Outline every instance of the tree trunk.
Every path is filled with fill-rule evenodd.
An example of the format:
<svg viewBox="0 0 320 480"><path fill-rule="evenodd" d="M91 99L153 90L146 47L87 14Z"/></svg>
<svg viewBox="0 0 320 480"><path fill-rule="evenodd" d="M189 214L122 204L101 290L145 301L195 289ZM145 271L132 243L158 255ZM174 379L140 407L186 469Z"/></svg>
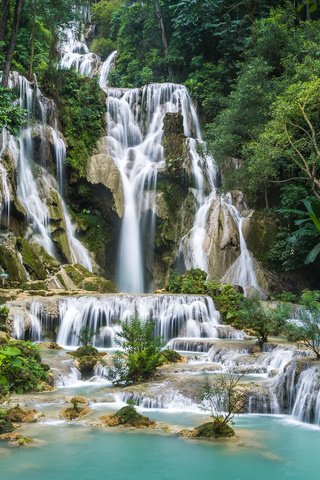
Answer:
<svg viewBox="0 0 320 480"><path fill-rule="evenodd" d="M164 24L163 19L161 14L160 5L158 0L154 0L153 2L156 15L158 19L161 32L162 43L164 51L165 57L169 56L168 55L168 43ZM168 70L169 75L169 79L171 82L173 78L173 74L172 69L169 65Z"/></svg>
<svg viewBox="0 0 320 480"><path fill-rule="evenodd" d="M33 66L35 47L35 23L36 17L35 10L33 13L32 28L30 44L31 44L30 57L29 67L28 74L29 81L32 81L33 71Z"/></svg>
<svg viewBox="0 0 320 480"><path fill-rule="evenodd" d="M9 76L14 52L16 44L21 12L25 0L16 0L13 21L13 25L9 43L6 56L3 72L2 82L2 86L7 87L8 85Z"/></svg>
<svg viewBox="0 0 320 480"><path fill-rule="evenodd" d="M6 37L8 18L9 18L10 4L9 6L10 0L2 0L2 13L0 21L0 41L4 41Z"/></svg>

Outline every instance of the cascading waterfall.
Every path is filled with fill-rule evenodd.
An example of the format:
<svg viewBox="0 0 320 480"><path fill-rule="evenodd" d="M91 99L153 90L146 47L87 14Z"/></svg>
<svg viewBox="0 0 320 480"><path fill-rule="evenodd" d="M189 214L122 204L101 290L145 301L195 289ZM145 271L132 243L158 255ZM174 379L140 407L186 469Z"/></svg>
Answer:
<svg viewBox="0 0 320 480"><path fill-rule="evenodd" d="M31 339L40 340L48 330L58 328L56 341L61 345L70 346L77 346L80 342L81 329L87 327L97 333L92 340L93 346L110 348L115 346L115 337L121 329L121 323L127 321L135 314L144 321L152 318L155 322L155 335L159 336L166 342L175 337L181 336L209 338L217 337L217 329L220 315L216 310L211 298L198 295L109 295L101 297L77 297L62 299L59 303L59 320L53 324L51 316L46 314L44 309L38 301L32 303L27 321L28 325L23 324L19 313L14 318L14 336L20 338L29 327Z"/></svg>
<svg viewBox="0 0 320 480"><path fill-rule="evenodd" d="M54 126L50 125L51 118L54 114L54 105L43 97L36 83L32 84L25 77L12 73L10 79L9 87L18 87L20 94L20 107L27 110L27 125L21 129L18 139L9 134L4 130L2 134L2 141L1 156L8 149L17 166L17 195L26 211L29 224L27 235L29 239L43 246L49 254L56 257L56 250L51 235L49 224L49 212L47 204L39 186L39 181L49 185L52 190L56 192L61 204L70 253L69 261L73 263L79 263L92 272L92 263L88 252L75 236L75 229L72 223L62 196L63 172L63 167L66 155L66 148L63 140L56 127L56 119L53 120ZM56 161L57 183L48 173L45 168L35 165L35 154L33 146L33 134L37 129L41 132L41 142L46 142L45 131L50 132ZM10 206L10 191L6 181L7 177L5 169L1 163L0 169L6 208L8 213Z"/></svg>
<svg viewBox="0 0 320 480"><path fill-rule="evenodd" d="M194 130L198 128L198 122L187 91L184 86L170 83L163 84L152 84L139 89L124 90L108 88L107 108L108 112L107 121L108 126L107 149L115 162L121 175L124 195L124 211L122 220L118 258L118 284L121 291L138 293L145 290L143 255L141 242L144 232L148 232L148 244L152 254L154 247L153 241L155 233L157 171L164 167L162 140L163 132L163 122L165 114L178 112L182 109L184 116L184 129L186 137ZM146 212L150 213L146 219Z"/></svg>
<svg viewBox="0 0 320 480"><path fill-rule="evenodd" d="M207 247L209 215L216 198L230 206L230 214L239 231L240 247L240 257L228 271L228 282L241 285L246 291L248 287L259 290L252 257L246 246L242 230L242 216L230 202L231 196L226 199L217 196L216 189L217 170L212 157L205 152L206 146L202 139L199 120L194 106L185 87L171 83L153 84L137 89L108 88L108 76L114 65L117 52L113 51L102 65L98 57L90 53L85 43L77 40L75 30L69 29L67 33L67 40L63 45L60 67L77 69L78 73L91 77L99 70L99 85L107 94L107 125L106 150L111 156L119 170L122 179L124 207L119 244L117 272L117 284L120 291L131 293L139 293L148 290L149 286L145 278L144 264L147 257L149 261L153 258L156 223L156 205L157 173L164 165L162 141L164 114L181 112L183 119L183 125L191 163L192 175L194 179L195 217L192 229L181 239L179 253L183 257L186 268L200 268L208 273ZM146 231L148 236L145 242Z"/></svg>

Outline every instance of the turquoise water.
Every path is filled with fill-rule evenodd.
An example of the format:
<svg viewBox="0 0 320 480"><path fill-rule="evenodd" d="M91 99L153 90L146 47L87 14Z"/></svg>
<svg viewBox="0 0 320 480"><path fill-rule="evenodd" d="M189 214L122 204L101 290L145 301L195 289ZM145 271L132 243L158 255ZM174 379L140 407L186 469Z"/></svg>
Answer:
<svg viewBox="0 0 320 480"><path fill-rule="evenodd" d="M4 443L0 444L0 478L4 480L158 480L193 480L197 479L246 480L305 480L318 477L316 473L320 466L320 429L288 423L281 417L246 416L236 420L237 432L244 445L225 443L213 444L193 441L176 437L145 433L132 433L106 432L92 429L79 425L60 425L50 426L42 424L32 426L30 434L40 440L39 446L28 448L7 448Z"/></svg>

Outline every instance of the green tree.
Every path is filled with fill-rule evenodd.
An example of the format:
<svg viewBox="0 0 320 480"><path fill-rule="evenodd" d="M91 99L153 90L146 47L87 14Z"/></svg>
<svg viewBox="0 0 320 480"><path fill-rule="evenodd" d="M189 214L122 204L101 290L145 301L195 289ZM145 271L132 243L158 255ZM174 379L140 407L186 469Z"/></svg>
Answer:
<svg viewBox="0 0 320 480"><path fill-rule="evenodd" d="M310 349L315 354L318 360L320 357L320 291L303 291L300 302L302 306L299 320L290 322L287 326L287 330L290 340L302 341L306 348Z"/></svg>
<svg viewBox="0 0 320 480"><path fill-rule="evenodd" d="M124 350L118 352L114 355L112 365L109 371L108 376L109 380L118 385L136 383L148 380L152 377L156 369L161 363L161 341L159 337L154 337L154 322L150 320L143 322L135 315L126 322L122 323L122 331L118 335L117 344Z"/></svg>
<svg viewBox="0 0 320 480"><path fill-rule="evenodd" d="M233 324L239 328L248 330L252 332L254 336L256 336L258 344L262 351L264 344L268 342L268 337L271 335L278 335L285 327L285 321L288 317L290 311L289 307L285 305L275 306L266 306L258 298L243 298L241 308L238 314L237 321Z"/></svg>

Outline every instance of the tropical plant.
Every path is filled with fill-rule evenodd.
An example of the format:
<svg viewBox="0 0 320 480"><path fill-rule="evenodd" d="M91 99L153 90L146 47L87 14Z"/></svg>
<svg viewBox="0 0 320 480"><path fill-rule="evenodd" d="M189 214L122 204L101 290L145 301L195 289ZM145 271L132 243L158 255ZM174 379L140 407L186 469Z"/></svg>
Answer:
<svg viewBox="0 0 320 480"><path fill-rule="evenodd" d="M109 370L108 375L109 380L118 385L137 383L147 380L152 377L157 367L162 364L161 347L161 341L160 337L154 337L154 322L150 320L144 321L140 320L136 314L127 321L122 323L122 330L118 335L116 342L123 350L115 353L112 361L112 365Z"/></svg>

